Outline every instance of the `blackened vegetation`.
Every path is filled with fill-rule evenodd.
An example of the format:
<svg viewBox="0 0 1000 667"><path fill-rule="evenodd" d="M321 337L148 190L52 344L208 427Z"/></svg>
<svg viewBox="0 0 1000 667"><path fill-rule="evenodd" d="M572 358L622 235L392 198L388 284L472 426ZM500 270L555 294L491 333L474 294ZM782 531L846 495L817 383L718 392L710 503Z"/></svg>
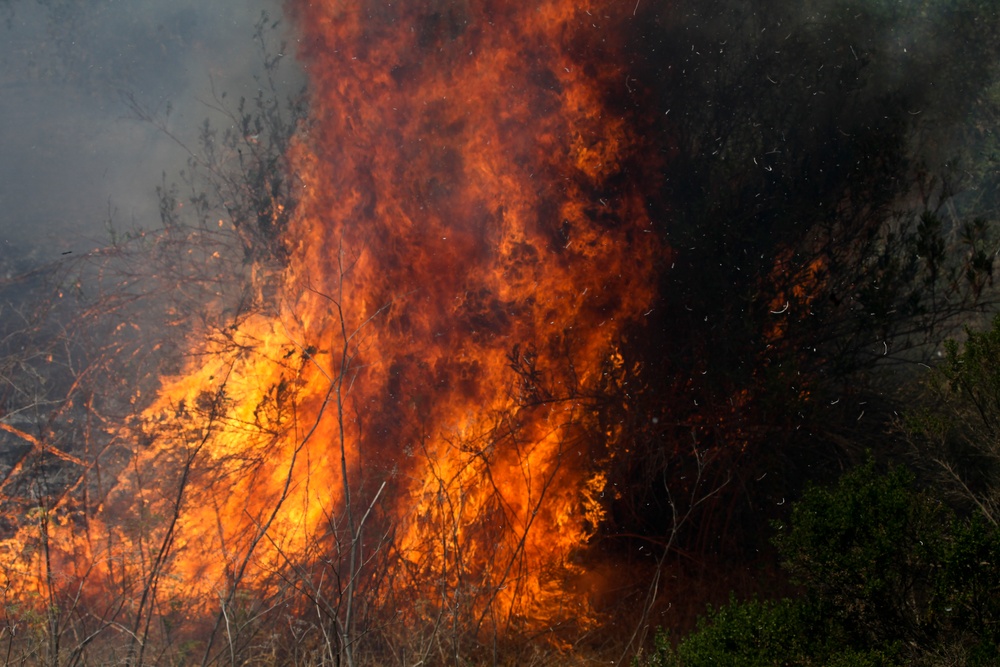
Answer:
<svg viewBox="0 0 1000 667"><path fill-rule="evenodd" d="M201 126L196 147L189 147L167 129L166 120L144 108L128 93L125 98L134 115L142 121L153 123L188 152L188 167L180 172L180 183L164 181L157 189L162 224L167 227L183 224L210 227L231 225L239 237L247 264L280 267L287 261L284 233L295 209L295 180L287 162L292 136L303 127L308 101L304 89L290 96L283 95L278 81L288 74L281 67L288 45L284 42L272 44L273 34L282 25L263 12L254 33L261 64L261 71L253 77L259 89L253 98L241 97L233 107L225 91L213 92L213 99L206 105L221 119L223 130L207 118ZM185 204L192 206L193 215L182 211Z"/></svg>
<svg viewBox="0 0 1000 667"><path fill-rule="evenodd" d="M234 240L231 232L182 226L162 229L120 231L111 225L107 246L0 281L0 444L0 496L4 517L23 516L16 506L81 504L100 503L127 459L124 444L114 442L113 432L138 412L154 394L160 378L178 373L182 355L193 337L220 327L221 323L247 309L247 299L240 282L241 260L233 257Z"/></svg>
<svg viewBox="0 0 1000 667"><path fill-rule="evenodd" d="M996 119L995 80L1000 20L989 4L972 0L920 13L876 3L828 2L793 6L768 0L740 3L722 1L641 4L632 37L634 53L627 89L631 117L661 163L649 205L659 233L672 250L660 269L661 300L626 344L621 377L608 385L607 422L621 425L610 447L610 482L617 485L606 535L619 546L657 546L692 473L691 451L712 454L714 463L698 483L725 488L690 522L679 546L695 558L746 557L766 549L766 519L784 512L804 480L830 477L872 446L883 456L901 448L886 433L894 413L903 409L899 393L936 355L941 341L996 307L993 271L998 245L995 189L998 172L989 119Z"/></svg>

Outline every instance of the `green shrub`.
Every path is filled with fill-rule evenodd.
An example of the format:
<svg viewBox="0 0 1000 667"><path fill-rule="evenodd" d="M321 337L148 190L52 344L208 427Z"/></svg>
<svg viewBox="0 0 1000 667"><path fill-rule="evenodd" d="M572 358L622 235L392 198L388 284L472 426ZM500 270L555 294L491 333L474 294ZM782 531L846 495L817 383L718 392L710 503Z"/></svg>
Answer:
<svg viewBox="0 0 1000 667"><path fill-rule="evenodd" d="M700 619L698 629L678 646L677 652L681 664L687 667L714 666L769 667L773 665L792 665L807 664L801 657L810 653L809 641L812 619L801 603L785 600L775 602L752 600L741 602L731 600L729 604L716 610L710 609L707 617Z"/></svg>
<svg viewBox="0 0 1000 667"><path fill-rule="evenodd" d="M811 487L793 507L789 525L778 524L775 540L794 583L801 584L821 611L842 625L853 646L874 647L900 641L911 643L924 640L932 633L941 599L935 583L944 554L953 517L946 507L913 489L913 478L904 468L896 468L881 476L871 461L846 474L834 488Z"/></svg>
<svg viewBox="0 0 1000 667"><path fill-rule="evenodd" d="M792 581L803 587L800 599L775 601L732 601L719 609L710 609L693 633L683 638L674 650L665 634L658 633L653 651L643 664L652 667L699 667L703 665L751 667L832 665L838 667L883 667L906 664L1000 665L1000 529L978 515L961 518L937 500L915 489L913 476L900 467L881 475L871 461L848 473L832 488L810 487L793 507L788 524L776 524L776 542ZM959 663L942 656L962 656Z"/></svg>
<svg viewBox="0 0 1000 667"><path fill-rule="evenodd" d="M680 660L671 643L669 635L663 628L658 628L655 635L653 647L648 656L641 652L632 660L632 667L680 667Z"/></svg>

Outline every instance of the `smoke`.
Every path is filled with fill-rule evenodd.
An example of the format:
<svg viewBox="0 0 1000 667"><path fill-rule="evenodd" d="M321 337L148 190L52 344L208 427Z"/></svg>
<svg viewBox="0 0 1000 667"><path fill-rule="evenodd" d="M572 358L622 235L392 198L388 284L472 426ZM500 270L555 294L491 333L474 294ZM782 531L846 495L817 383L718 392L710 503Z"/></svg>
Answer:
<svg viewBox="0 0 1000 667"><path fill-rule="evenodd" d="M264 10L280 18L280 4L269 0L250 1L223 9L202 3L150 1L123 4L107 0L83 3L54 0L22 0L3 4L5 24L0 24L0 87L0 140L4 147L0 168L0 257L6 272L16 272L54 260L71 251L78 254L107 244L109 217L121 228L154 228L160 224L155 189L166 173L169 182L185 165L187 154L158 128L136 120L122 99L126 93L165 121L168 128L187 145L195 147L199 124L208 116L217 121L213 96L227 91L233 100L242 94L252 98L258 88L253 78L262 67L253 38L254 25ZM291 93L302 85L301 75L286 66L281 84Z"/></svg>
<svg viewBox="0 0 1000 667"><path fill-rule="evenodd" d="M967 129L996 78L998 14L989 3L929 1L916 3L843 0L790 3L774 0L689 2L683 1L646 8L633 34L636 83L648 85L656 104L671 113L656 122L664 134L700 135L751 121L764 142L778 148L791 142L792 149L834 151L843 143L830 129L847 138L857 128L887 128L895 123L903 126L910 142L907 158L931 160L939 168L951 153L969 149L953 136ZM715 141L715 135L686 137L687 141ZM695 124L671 130L679 117ZM814 131L813 136L792 135L805 129ZM654 118L648 108L636 111Z"/></svg>
<svg viewBox="0 0 1000 667"><path fill-rule="evenodd" d="M858 377L872 368L872 347L904 346L891 327L903 295L887 289L899 275L918 285L920 276L883 234L889 222L901 229L919 211L905 209L928 187L923 203L940 204L956 151L974 186L987 188L996 174L967 145L990 108L997 17L947 4L697 1L592 7L553 0L528 10L516 3L298 4L304 66L311 75L313 114L293 143L287 180L257 179L245 210L221 202L235 228L280 238L281 256L234 318L202 326L214 335L195 342L152 399L131 386L133 429L106 429L119 448L119 477L79 503L89 531L108 533L73 557L136 564L152 534L163 547L150 583L164 577L156 605L140 606L129 623L148 626L158 604L195 615L213 613L219 592L294 590L316 590L331 577L352 584L315 622L352 633L354 592L369 618L449 619L456 628L534 629L575 617L579 628L599 622L584 582L596 542L673 548L678 515L699 519L691 551L750 534L795 481L796 463L820 449L789 450L817 437L819 423L860 422ZM20 37L3 48L23 95L4 98L14 122L2 191L9 243L31 262L96 243L110 209L142 226L160 222L153 185L186 162L170 136L196 147L197 127L222 89L255 85L246 52L255 11L236 24L191 4L149 4L122 14L114 4L45 3L12 6ZM209 293L228 266L204 245L196 249ZM123 90L163 126L119 119ZM129 507L173 518L169 528L130 524ZM726 506L702 501L727 484L753 500ZM258 139L240 127L234 165ZM413 601L408 618L395 601Z"/></svg>

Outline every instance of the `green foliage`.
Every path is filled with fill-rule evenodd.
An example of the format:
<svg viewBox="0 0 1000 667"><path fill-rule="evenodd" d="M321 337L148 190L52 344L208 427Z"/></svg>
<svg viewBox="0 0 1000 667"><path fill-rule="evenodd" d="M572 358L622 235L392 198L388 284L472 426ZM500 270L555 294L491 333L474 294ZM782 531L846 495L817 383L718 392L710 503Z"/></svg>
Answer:
<svg viewBox="0 0 1000 667"><path fill-rule="evenodd" d="M941 561L941 570L935 582L938 587L937 595L945 602L945 611L951 625L973 638L981 646L976 649L981 654L988 647L993 646L992 658L997 658L997 647L1000 642L1000 530L989 524L980 515L974 515L971 520L953 524L951 539L945 546Z"/></svg>
<svg viewBox="0 0 1000 667"><path fill-rule="evenodd" d="M871 461L846 474L834 488L810 487L793 507L788 524L776 524L778 534L775 540L792 580L803 588L802 597L777 601L735 601L717 610L710 609L696 631L672 648L665 634L657 634L655 646L644 665L687 667L706 665L824 665L855 666L937 664L959 655L963 665L996 664L1000 657L1000 531L978 515L962 518L936 499L914 488L914 477L903 468L894 468L881 475Z"/></svg>
<svg viewBox="0 0 1000 667"><path fill-rule="evenodd" d="M725 665L753 667L766 667L776 664L804 664L799 657L812 653L810 627L812 623L811 614L800 604L789 599L775 602L752 600L739 603L732 599L729 604L716 610L710 608L707 617L700 619L698 630L679 645L677 652L680 664L691 667L706 665Z"/></svg>
<svg viewBox="0 0 1000 667"><path fill-rule="evenodd" d="M960 507L977 511L991 523L997 524L1000 517L1000 316L996 316L990 329L981 332L966 327L964 344L952 339L943 344L944 360L929 375L922 401L923 405L906 416L902 426L925 470L924 474L936 479L951 501Z"/></svg>
<svg viewBox="0 0 1000 667"><path fill-rule="evenodd" d="M866 651L900 643L919 656L945 645L967 646L996 645L1000 620L1000 531L977 514L968 519L957 515L937 499L915 489L913 475L899 467L880 475L870 461L845 475L833 489L811 487L794 507L789 525L780 525L776 543L795 582L804 586L806 597L822 615L836 623L850 645Z"/></svg>
<svg viewBox="0 0 1000 667"><path fill-rule="evenodd" d="M952 390L977 411L985 427L991 434L995 434L1000 420L1000 369L997 364L1000 359L1000 314L994 318L992 329L980 333L966 328L967 339L961 347L954 339L945 342L946 364L939 370Z"/></svg>
<svg viewBox="0 0 1000 667"><path fill-rule="evenodd" d="M662 628L658 628L655 635L652 651L648 655L644 655L641 651L632 661L632 667L679 667L680 663L680 659L670 640L669 633Z"/></svg>
<svg viewBox="0 0 1000 667"><path fill-rule="evenodd" d="M931 583L940 561L946 538L943 528L951 520L943 506L912 490L912 476L901 467L879 476L870 462L847 474L834 489L811 488L793 508L790 526L780 525L776 541L794 582L804 586L823 611L838 621L855 641L877 644L899 640L912 641L925 636L937 603Z"/></svg>
<svg viewBox="0 0 1000 667"><path fill-rule="evenodd" d="M672 646L666 633L658 630L652 651L642 664L646 667L695 667L710 666L753 667L827 665L843 667L887 667L900 665L900 647L896 644L883 648L857 649L844 642L843 634L814 607L804 600L761 601L757 599L739 602L733 599L729 604L718 609L709 609L707 616L699 620L698 630L683 639L676 648Z"/></svg>

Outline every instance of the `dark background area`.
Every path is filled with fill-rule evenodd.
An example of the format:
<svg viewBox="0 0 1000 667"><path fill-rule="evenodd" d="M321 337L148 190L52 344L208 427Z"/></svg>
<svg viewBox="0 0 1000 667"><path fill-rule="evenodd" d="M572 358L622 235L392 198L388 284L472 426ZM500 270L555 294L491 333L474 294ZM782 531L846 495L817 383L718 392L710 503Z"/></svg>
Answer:
<svg viewBox="0 0 1000 667"><path fill-rule="evenodd" d="M702 507L683 539L687 551L742 561L768 547L768 522L783 513L808 481L829 481L873 450L886 460L901 455L894 428L946 337L962 335L962 325L981 325L997 307L992 275L996 244L998 162L996 149L998 34L1000 19L991 3L902 3L833 1L811 3L696 1L641 5L630 35L632 54L627 91L616 99L649 143L630 170L635 178L648 179L651 211L673 253L660 271L661 302L629 343L631 359L642 365L613 418L629 424L609 455L626 491L614 508L621 534L655 536L670 524L672 510L664 477L675 496L693 476L691 448L717 457L700 483L725 486L716 500ZM663 156L655 174L646 167L649 155Z"/></svg>

